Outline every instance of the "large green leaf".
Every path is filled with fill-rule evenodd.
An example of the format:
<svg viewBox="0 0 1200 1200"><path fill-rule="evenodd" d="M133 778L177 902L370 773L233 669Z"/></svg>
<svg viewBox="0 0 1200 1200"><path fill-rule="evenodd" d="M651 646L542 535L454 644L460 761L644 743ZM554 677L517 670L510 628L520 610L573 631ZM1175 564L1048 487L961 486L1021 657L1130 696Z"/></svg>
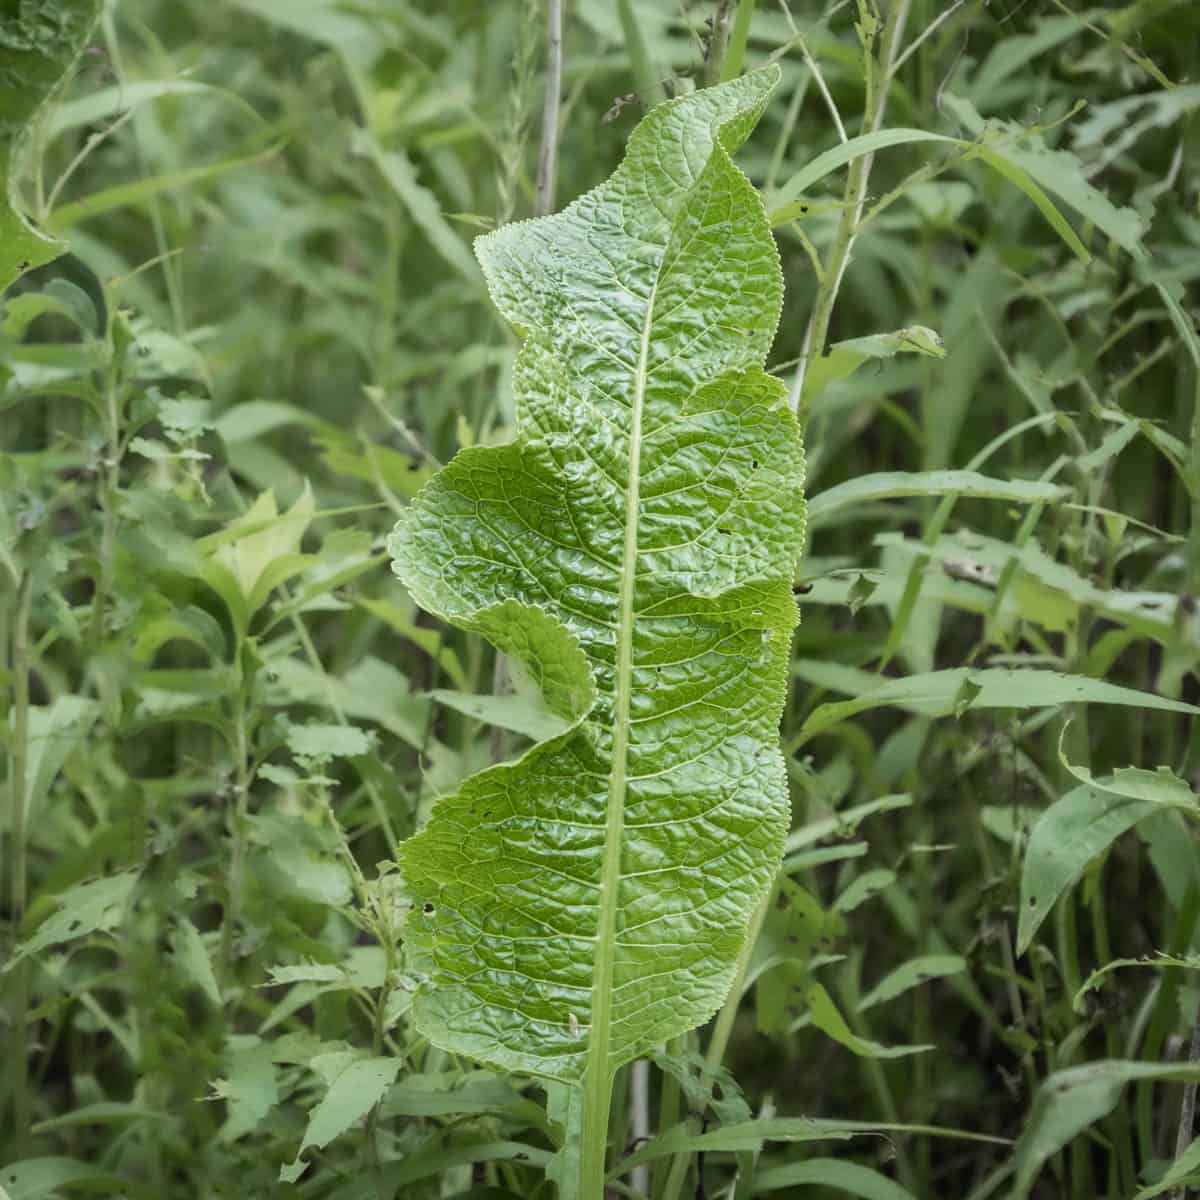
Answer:
<svg viewBox="0 0 1200 1200"><path fill-rule="evenodd" d="M47 98L57 89L88 42L99 15L99 0L0 0L0 151L0 292L27 269L49 262L63 252L65 246L35 229L18 211L14 162L21 140Z"/></svg>
<svg viewBox="0 0 1200 1200"><path fill-rule="evenodd" d="M773 68L660 106L633 133L625 161L612 178L556 216L509 226L475 243L492 296L525 338L515 369L519 429L512 445L467 448L420 493L391 538L396 570L420 606L488 639L527 665L567 730L537 745L518 762L484 771L437 804L426 829L401 849L400 860L415 902L407 928L410 967L425 978L412 1008L419 1028L437 1045L504 1067L585 1085L585 1122L603 1138L608 1083L616 1067L711 1016L728 992L747 921L779 863L788 807L783 761L776 740L796 606L789 590L803 532L802 444L780 384L761 370L781 309L782 278L761 202L728 155L751 131L778 76Z"/></svg>

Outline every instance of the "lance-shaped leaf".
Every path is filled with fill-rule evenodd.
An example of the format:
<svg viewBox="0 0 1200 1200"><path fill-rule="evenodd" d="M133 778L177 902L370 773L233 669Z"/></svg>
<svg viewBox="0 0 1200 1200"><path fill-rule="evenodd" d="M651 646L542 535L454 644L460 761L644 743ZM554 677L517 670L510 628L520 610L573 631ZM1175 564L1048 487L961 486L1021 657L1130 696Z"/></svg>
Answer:
<svg viewBox="0 0 1200 1200"><path fill-rule="evenodd" d="M50 261L63 252L63 244L37 231L17 210L14 160L23 137L47 98L60 86L89 40L101 10L99 0L41 0L26 4L8 0L0 5L0 227L0 292L24 271Z"/></svg>
<svg viewBox="0 0 1200 1200"><path fill-rule="evenodd" d="M436 1044L501 1066L587 1085L596 1095L619 1065L708 1018L725 998L751 911L779 863L787 817L785 774L777 740L795 606L790 587L803 533L803 450L780 383L762 371L782 305L782 278L762 203L729 156L752 129L778 76L774 68L659 106L634 130L625 161L610 180L554 216L511 225L475 243L493 299L525 336L515 367L518 433L511 445L464 449L418 496L392 535L394 566L418 604L520 658L542 684L548 707L570 724L515 762L485 770L436 804L426 829L403 846L399 858L416 902L406 927L411 965L426 977L412 1009L419 1028Z"/></svg>

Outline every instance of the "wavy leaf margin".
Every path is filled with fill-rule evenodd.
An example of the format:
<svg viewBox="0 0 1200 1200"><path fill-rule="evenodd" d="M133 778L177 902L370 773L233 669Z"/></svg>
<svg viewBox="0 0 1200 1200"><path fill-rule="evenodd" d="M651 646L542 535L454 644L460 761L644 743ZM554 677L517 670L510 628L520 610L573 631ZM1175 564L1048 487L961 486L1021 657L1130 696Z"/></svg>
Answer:
<svg viewBox="0 0 1200 1200"><path fill-rule="evenodd" d="M803 453L782 384L762 371L782 304L782 276L762 201L729 157L760 117L779 72L773 68L657 106L638 126L616 174L554 216L509 225L475 243L493 300L525 338L514 369L518 432L512 444L465 449L422 490L397 525L389 544L395 571L420 606L519 659L543 685L547 705L571 726L512 762L484 770L436 803L425 829L401 846L398 858L415 903L406 924L408 964L421 981L412 1009L417 1026L435 1045L506 1068L573 1083L607 1084L615 1068L712 1016L728 992L749 917L774 878L788 822L787 785L777 734L796 607L790 588L803 535Z"/></svg>

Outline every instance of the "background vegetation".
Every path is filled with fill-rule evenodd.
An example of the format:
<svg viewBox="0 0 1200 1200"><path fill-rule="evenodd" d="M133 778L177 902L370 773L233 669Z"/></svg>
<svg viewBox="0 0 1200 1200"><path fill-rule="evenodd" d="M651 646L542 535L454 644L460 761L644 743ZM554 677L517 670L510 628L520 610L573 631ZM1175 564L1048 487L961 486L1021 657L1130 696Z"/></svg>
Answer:
<svg viewBox="0 0 1200 1200"><path fill-rule="evenodd" d="M383 0L116 0L70 84L38 121L20 163L24 207L70 243L70 254L22 276L0 309L0 694L6 769L0 1196L552 1197L562 1127L552 1094L432 1050L408 1029L391 851L456 779L521 747L538 726L534 700L508 691L489 648L418 613L387 569L382 539L417 487L460 447L509 435L514 337L491 308L469 246L475 232L534 213L547 53L545 4ZM1194 322L1200 243L1195 119L1200 10L1187 0L1080 6L1073 0L778 4L581 0L566 6L555 191L560 205L608 175L645 104L773 56L785 82L739 162L764 192L776 224L789 297L773 359L807 412L811 538L784 736L795 816L779 892L738 995L715 1024L622 1076L612 1137L617 1195L1140 1198L1165 1193L1199 1164L1185 1094L1193 1023L1200 879L1194 832L1200 644L1200 350ZM873 129L909 130L861 155L805 184L801 172L842 141ZM804 347L899 331L903 337L803 360Z"/></svg>

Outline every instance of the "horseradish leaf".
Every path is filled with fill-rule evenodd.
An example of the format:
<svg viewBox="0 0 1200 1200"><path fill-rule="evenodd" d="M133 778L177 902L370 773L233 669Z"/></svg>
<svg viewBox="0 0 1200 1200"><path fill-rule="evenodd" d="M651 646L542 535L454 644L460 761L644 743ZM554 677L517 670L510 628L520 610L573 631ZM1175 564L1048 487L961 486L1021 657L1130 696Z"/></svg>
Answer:
<svg viewBox="0 0 1200 1200"><path fill-rule="evenodd" d="M585 1127L596 1129L614 1069L708 1018L724 1000L752 910L771 885L789 816L785 772L777 738L796 605L790 590L803 535L803 459L799 432L780 383L762 371L782 307L782 277L762 202L729 157L754 126L779 75L773 68L660 105L633 132L625 160L611 179L554 216L512 224L475 242L494 302L525 338L516 363L517 434L511 445L467 448L433 478L402 517L389 543L396 571L419 606L462 628L478 632L529 669L564 728L511 763L484 770L437 803L425 829L402 846L398 856L414 903L406 928L409 969L422 980L412 1008L417 1027L436 1045L495 1065L585 1086Z"/></svg>

